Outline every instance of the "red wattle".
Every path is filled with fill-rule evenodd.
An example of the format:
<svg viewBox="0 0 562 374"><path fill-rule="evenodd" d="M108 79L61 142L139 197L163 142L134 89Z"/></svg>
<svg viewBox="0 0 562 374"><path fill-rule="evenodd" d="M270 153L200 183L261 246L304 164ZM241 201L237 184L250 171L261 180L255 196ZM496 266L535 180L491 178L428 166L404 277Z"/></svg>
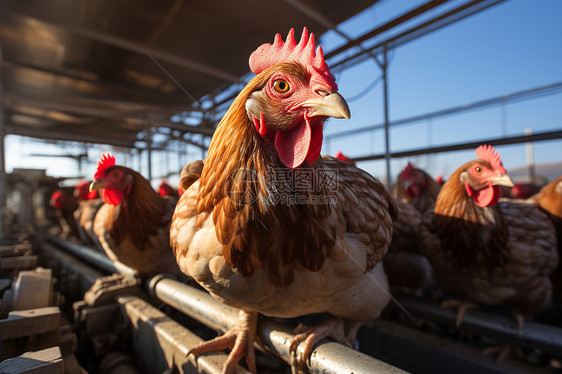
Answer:
<svg viewBox="0 0 562 374"><path fill-rule="evenodd" d="M472 198L475 204L480 207L495 206L499 200L501 196L501 190L498 186L494 186L490 185L489 186L479 190L475 190L470 187L466 182L465 184L467 191Z"/></svg>
<svg viewBox="0 0 562 374"><path fill-rule="evenodd" d="M120 204L124 198L126 196L125 195L124 191L120 190L106 189L101 189L100 191L103 199L106 203L112 205L116 206Z"/></svg>
<svg viewBox="0 0 562 374"><path fill-rule="evenodd" d="M306 120L305 122L296 126L292 129L277 132L274 143L281 162L286 166L290 168L296 168L301 165L308 156L311 145L312 131L309 123Z"/></svg>
<svg viewBox="0 0 562 374"><path fill-rule="evenodd" d="M312 163L316 161L320 155L322 146L323 138L323 132L322 123L320 123L315 126L316 127L312 132L312 137L309 151L306 160L308 163ZM306 123L310 126L309 122L307 117L305 117Z"/></svg>
<svg viewBox="0 0 562 374"><path fill-rule="evenodd" d="M414 197L418 196L420 191L419 186L415 185L411 185L407 190L407 191L410 195L410 197Z"/></svg>
<svg viewBox="0 0 562 374"><path fill-rule="evenodd" d="M254 124L258 133L262 136L266 136L265 135L267 131L267 127L265 126L265 122L263 113L260 114L260 119L258 120L257 118L253 117Z"/></svg>

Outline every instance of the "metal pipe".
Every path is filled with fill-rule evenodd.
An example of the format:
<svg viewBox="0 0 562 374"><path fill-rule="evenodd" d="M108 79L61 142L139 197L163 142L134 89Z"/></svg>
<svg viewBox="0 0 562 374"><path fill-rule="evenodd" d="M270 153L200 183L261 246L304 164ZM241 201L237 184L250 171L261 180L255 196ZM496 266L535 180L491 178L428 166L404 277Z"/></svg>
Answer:
<svg viewBox="0 0 562 374"><path fill-rule="evenodd" d="M4 224L4 214L3 214L6 203L7 187L6 181L5 164L5 139L6 133L5 129L6 125L5 123L3 103L0 100L0 236L3 236L4 232L8 231ZM2 94L3 86L2 76L3 77L1 66L0 68L0 95ZM0 45L0 64L3 59L2 49Z"/></svg>
<svg viewBox="0 0 562 374"><path fill-rule="evenodd" d="M392 184L392 180L390 164L391 160L390 141L390 126L389 119L388 84L388 50L385 48L383 52L383 61L379 64L382 70L383 80L383 102L384 124L385 153L386 175L387 179L386 184L389 188Z"/></svg>
<svg viewBox="0 0 562 374"><path fill-rule="evenodd" d="M439 153L444 152L464 150L469 149L473 149L482 144L489 144L495 146L516 144L530 142L547 141L562 138L562 130L552 131L539 133L535 133L531 135L526 135L500 138L488 139L464 143L459 143L446 146L438 146L391 153L391 158L409 157L418 155ZM385 158L385 154L373 154L375 155L370 155L355 157L352 160L359 162L381 159Z"/></svg>
<svg viewBox="0 0 562 374"><path fill-rule="evenodd" d="M465 316L460 328L462 330L484 335L504 341L530 348L535 348L554 355L559 356L562 351L562 328L526 321L523 330L518 329L513 319L506 317L477 310L470 310ZM455 326L457 314L456 310L441 308L438 303L427 300L406 295L395 295L397 301L407 310L415 316L436 322L445 324Z"/></svg>
<svg viewBox="0 0 562 374"><path fill-rule="evenodd" d="M154 373L161 373L170 371L184 373L199 373L218 374L222 372L222 368L227 359L227 355L221 351L211 354L202 355L196 358L186 355L189 349L202 342L202 339L142 299L134 296L117 296L117 301L121 307L132 328L132 343L137 361L143 368L145 372ZM235 374L249 374L249 372L238 365Z"/></svg>
<svg viewBox="0 0 562 374"><path fill-rule="evenodd" d="M494 5L498 4L505 0L473 0L458 7L438 16L432 18L426 22L411 28L395 36L392 36L371 47L365 50L375 54L381 53L384 48L393 49L401 45L460 20L477 13ZM329 64L332 69L339 67L344 69L361 62L368 58L364 51L359 51L339 61ZM332 57L332 53L339 52L337 50L327 54L326 58Z"/></svg>
<svg viewBox="0 0 562 374"><path fill-rule="evenodd" d="M207 293L159 274L147 282L150 294L200 322L216 330L225 331L238 324L239 310L216 301ZM327 374L332 373L405 373L399 369L364 354L328 340L325 340L316 346L310 357L308 364L310 372ZM258 336L264 345L263 350L274 354L282 358L286 362L290 363L289 347L295 335L290 328L263 316L258 323Z"/></svg>
<svg viewBox="0 0 562 374"><path fill-rule="evenodd" d="M110 273L120 273L130 277L136 276L137 272L133 269L126 266L120 263L115 263L105 255L91 249L87 247L52 236L47 239L52 243L60 247L82 259Z"/></svg>
<svg viewBox="0 0 562 374"><path fill-rule="evenodd" d="M69 269L74 273L79 275L84 282L83 289L85 290L92 286L98 278L102 277L104 275L85 265L75 258L75 257L68 254L52 245L48 243L43 242L41 245L41 250L46 253L54 257L63 263L64 266Z"/></svg>
<svg viewBox="0 0 562 374"><path fill-rule="evenodd" d="M512 93L507 95L499 96L449 108L410 117L404 118L390 122L390 127L409 124L420 121L433 119L471 111L481 109L479 110L498 105L504 108L506 104L530 100L545 96L560 94L562 91L562 82L557 82L552 84L546 85ZM338 132L325 138L329 139L350 136L354 136L364 132L370 132L376 130L384 129L384 123L367 126L352 130ZM502 122L506 121L503 114L502 113Z"/></svg>
<svg viewBox="0 0 562 374"><path fill-rule="evenodd" d="M364 42L375 37L380 34L400 25L401 24L425 13L446 2L446 0L431 0L421 6L401 15L387 23L382 25L367 33L330 52L326 56L327 59L340 54L355 46L360 46ZM360 50L364 53L367 51Z"/></svg>
<svg viewBox="0 0 562 374"><path fill-rule="evenodd" d="M153 134L153 130L152 126L150 122L147 122L147 141L146 139L147 146L146 151L147 149L147 158L148 178L149 183L152 183L152 152Z"/></svg>

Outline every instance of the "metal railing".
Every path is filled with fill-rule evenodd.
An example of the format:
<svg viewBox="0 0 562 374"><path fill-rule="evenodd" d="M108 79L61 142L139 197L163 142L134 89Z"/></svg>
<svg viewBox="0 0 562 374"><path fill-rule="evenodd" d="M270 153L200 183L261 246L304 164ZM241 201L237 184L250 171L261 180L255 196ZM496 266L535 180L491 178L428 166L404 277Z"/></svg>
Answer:
<svg viewBox="0 0 562 374"><path fill-rule="evenodd" d="M234 326L238 322L239 310L223 304L214 299L207 293L164 276L156 276L148 281L147 285L150 293L157 298L200 322L216 330L226 331ZM337 343L325 340L316 346L310 356L308 367L312 373L334 374L343 373L367 374L386 373L403 373L405 372L395 367ZM274 354L290 364L291 360L289 350L292 339L295 335L291 328L268 318L261 318L258 324L258 333L259 339L264 345L263 350Z"/></svg>
<svg viewBox="0 0 562 374"><path fill-rule="evenodd" d="M542 324L530 321L525 321L524 328L520 331L512 318L478 310L470 310L466 314L460 328L464 331L480 334L502 341L529 348L535 348L558 357L562 357L562 328ZM398 302L413 315L417 317L452 326L456 326L457 310L441 308L438 303L428 300L402 294L395 296Z"/></svg>
<svg viewBox="0 0 562 374"><path fill-rule="evenodd" d="M85 246L65 240L59 238L55 236L52 236L47 239L52 243L55 244L89 263L110 273L119 273L131 277L138 275L136 271L120 263L114 262L104 254L93 250Z"/></svg>

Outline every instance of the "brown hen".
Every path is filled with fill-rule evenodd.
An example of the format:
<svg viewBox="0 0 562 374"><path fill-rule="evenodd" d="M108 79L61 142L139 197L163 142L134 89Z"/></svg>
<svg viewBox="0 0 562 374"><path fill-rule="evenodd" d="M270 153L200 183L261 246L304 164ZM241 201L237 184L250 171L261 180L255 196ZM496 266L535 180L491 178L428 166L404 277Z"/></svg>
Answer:
<svg viewBox="0 0 562 374"><path fill-rule="evenodd" d="M429 260L442 287L460 300L445 301L444 306L459 306L457 325L461 323L467 309L478 303L494 304L505 303L509 305L519 328L523 328L523 317L535 314L550 303L552 287L549 275L558 264L558 257L554 227L544 212L532 205L506 201L498 202L500 197L500 185L513 186L512 181L505 173L498 153L490 146L482 146L477 149L478 159L465 164L455 171L440 191L433 211L425 214L420 229L420 250Z"/></svg>
<svg viewBox="0 0 562 374"><path fill-rule="evenodd" d="M391 188L391 192L393 197L403 202L413 205L417 210L423 214L429 209L433 208L436 199L441 187L427 172L419 168L414 167L411 163L410 162L398 176L396 183Z"/></svg>
<svg viewBox="0 0 562 374"><path fill-rule="evenodd" d="M60 237L64 239L70 239L71 237L78 238L78 230L76 221L74 217L74 213L78 207L78 201L72 194L61 189L54 191L50 199L50 205L54 208L61 227Z"/></svg>
<svg viewBox="0 0 562 374"><path fill-rule="evenodd" d="M330 157L320 158L323 124L327 117L349 117L349 111L323 59L321 49L315 52L313 35L309 40L306 29L298 46L291 31L285 44L278 34L274 44L263 45L249 58L252 71L257 74L240 93L217 127L199 179L199 164L184 168L184 179L179 186L188 187L178 202L172 223L171 241L180 268L204 287L218 300L241 309L239 326L216 339L190 350L194 354L228 348L232 349L224 371L230 374L242 356L246 356L250 370L255 372L254 340L258 313L278 317L294 317L312 313L328 312L332 317L318 327L301 330L290 346L293 353L302 341L306 341L303 361L307 358L316 342L327 336L350 346L361 323L379 316L389 299L386 276L380 262L387 250L392 233L391 215L394 211L393 201L380 182L351 164Z"/></svg>
<svg viewBox="0 0 562 374"><path fill-rule="evenodd" d="M105 203L96 214L94 222L94 231L108 257L135 270L142 276L154 275L160 273L181 274L169 244L169 228L176 202L173 198L162 197L154 190L148 181L137 172L127 167L115 165L115 158L111 155L103 155L99 162L96 174L90 186L90 190L99 190Z"/></svg>
<svg viewBox="0 0 562 374"><path fill-rule="evenodd" d="M562 256L562 176L560 176L542 188L537 194L530 198L531 201L539 206L548 216L552 222L556 230L557 236L557 241L558 255ZM553 273L551 277L553 284L553 294L557 302L562 302L562 266L559 262L559 265Z"/></svg>

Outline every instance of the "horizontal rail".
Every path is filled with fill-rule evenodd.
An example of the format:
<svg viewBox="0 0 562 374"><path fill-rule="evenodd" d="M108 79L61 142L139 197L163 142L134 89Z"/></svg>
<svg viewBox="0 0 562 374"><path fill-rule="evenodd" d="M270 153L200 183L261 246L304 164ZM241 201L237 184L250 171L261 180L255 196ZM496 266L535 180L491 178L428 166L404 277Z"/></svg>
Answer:
<svg viewBox="0 0 562 374"><path fill-rule="evenodd" d="M444 146L440 146L397 152L391 152L390 155L393 158L409 157L419 155L455 151L473 149L483 144L488 144L493 146L517 144L521 143L553 140L562 138L562 130L556 130L547 132L535 133L528 135L479 140L465 143L460 143ZM352 160L358 162L376 160L385 158L385 153L377 154L363 156L353 157Z"/></svg>
<svg viewBox="0 0 562 374"><path fill-rule="evenodd" d="M460 328L462 330L484 335L503 341L525 347L539 349L550 354L560 357L562 354L562 329L557 327L526 321L523 330L518 329L513 319L498 315L477 310L470 310L466 314ZM423 299L401 294L396 296L397 301L414 316L449 325L456 326L457 310L441 308L438 303Z"/></svg>
<svg viewBox="0 0 562 374"><path fill-rule="evenodd" d="M498 105L508 104L535 99L541 97L558 94L562 92L562 82L556 82L556 83L515 92L506 95L498 96L466 104L400 119L389 122L389 127L394 127L431 119L448 116L470 111L483 109ZM363 133L378 130L382 130L385 126L383 122L375 125L367 126L351 130L341 131L326 137L329 140L349 136L354 136Z"/></svg>
<svg viewBox="0 0 562 374"><path fill-rule="evenodd" d="M391 50L411 41L458 21L461 20L500 3L505 0L472 0L444 13L434 17L423 23L412 27L401 33L378 42L374 46L367 48L345 57L345 58L336 62L330 61L329 65L331 69L338 68L342 70L361 62L370 57L368 53L373 54L377 54L387 50Z"/></svg>
<svg viewBox="0 0 562 374"><path fill-rule="evenodd" d="M41 243L41 250L45 253L53 257L62 262L64 267L68 269L73 273L79 275L82 281L82 288L84 292L94 284L96 280L104 275L79 261L75 257L48 243Z"/></svg>
<svg viewBox="0 0 562 374"><path fill-rule="evenodd" d="M84 260L110 273L119 273L131 277L137 276L137 272L133 269L126 266L120 263L113 262L113 261L103 254L84 246L52 236L48 240L52 243L58 246Z"/></svg>
<svg viewBox="0 0 562 374"><path fill-rule="evenodd" d="M117 301L133 327L133 345L137 363L143 367L145 372L154 373L162 373L175 366L182 366L173 372L188 373L195 373L194 367L198 367L197 373L218 374L222 372L222 368L228 356L222 352L217 352L210 354L202 355L196 359L186 355L189 349L202 342L202 339L145 301L135 296L118 296ZM238 365L235 374L249 374L249 372ZM156 349L154 342L158 343L158 349Z"/></svg>
<svg viewBox="0 0 562 374"><path fill-rule="evenodd" d="M237 309L227 306L215 300L207 293L164 276L156 276L148 281L149 292L157 298L202 323L216 330L226 331L237 323L239 314ZM327 374L332 373L353 373L357 374L364 373L405 373L399 369L369 356L336 343L326 340L315 347L308 363L310 372ZM294 334L290 328L284 325L267 318L262 318L259 323L258 330L259 337L265 345L264 350L277 355L285 361L290 364L289 347Z"/></svg>

